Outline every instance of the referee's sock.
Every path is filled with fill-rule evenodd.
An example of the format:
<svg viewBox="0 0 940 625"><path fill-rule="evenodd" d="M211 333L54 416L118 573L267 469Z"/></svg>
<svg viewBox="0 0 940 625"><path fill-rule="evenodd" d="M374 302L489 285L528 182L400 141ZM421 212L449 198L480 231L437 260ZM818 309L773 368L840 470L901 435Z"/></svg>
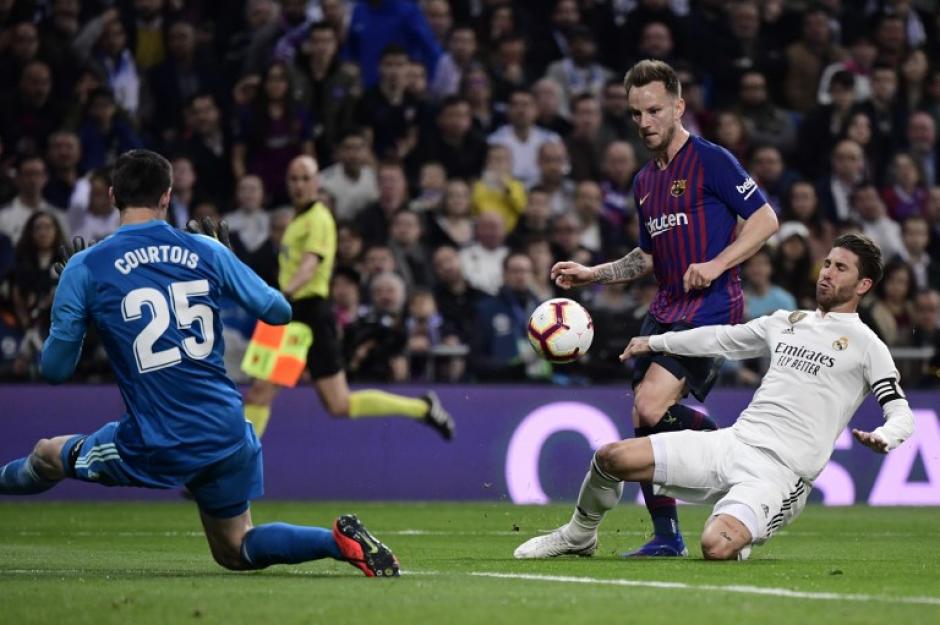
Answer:
<svg viewBox="0 0 940 625"><path fill-rule="evenodd" d="M33 467L29 455L10 462L0 468L0 494L7 495L22 495L37 494L48 490L57 484L58 480L48 480L39 475Z"/></svg>
<svg viewBox="0 0 940 625"><path fill-rule="evenodd" d="M429 409L429 403L422 399L404 396L377 390L369 389L349 393L349 417L353 419L371 417L399 415L414 419L422 419L427 416Z"/></svg>
<svg viewBox="0 0 940 625"><path fill-rule="evenodd" d="M657 424L651 427L646 426L636 427L635 432L637 437L666 432L685 430L714 430L718 429L714 421L702 413L682 404L673 404ZM653 524L654 534L661 537L672 537L679 533L678 513L675 498L654 494L651 482L643 482L641 486L645 502Z"/></svg>
<svg viewBox="0 0 940 625"><path fill-rule="evenodd" d="M244 406L244 414L246 419L252 423L257 437L261 438L265 432L271 413L271 407L268 405L252 404L246 403Z"/></svg>

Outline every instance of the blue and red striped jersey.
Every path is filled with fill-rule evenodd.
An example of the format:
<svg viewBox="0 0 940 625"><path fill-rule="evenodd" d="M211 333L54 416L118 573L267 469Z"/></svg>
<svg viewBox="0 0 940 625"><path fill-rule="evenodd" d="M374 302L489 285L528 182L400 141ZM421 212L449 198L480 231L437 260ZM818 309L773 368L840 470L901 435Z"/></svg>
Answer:
<svg viewBox="0 0 940 625"><path fill-rule="evenodd" d="M633 187L640 220L639 248L653 257L654 273L659 289L649 311L661 324L682 321L696 326L740 323L743 318L743 296L738 267L728 270L706 289L683 292L683 277L690 264L706 262L716 257L733 241L738 217L747 218L767 202L753 179L726 149L696 136L690 137L664 170L652 159L636 174Z"/></svg>

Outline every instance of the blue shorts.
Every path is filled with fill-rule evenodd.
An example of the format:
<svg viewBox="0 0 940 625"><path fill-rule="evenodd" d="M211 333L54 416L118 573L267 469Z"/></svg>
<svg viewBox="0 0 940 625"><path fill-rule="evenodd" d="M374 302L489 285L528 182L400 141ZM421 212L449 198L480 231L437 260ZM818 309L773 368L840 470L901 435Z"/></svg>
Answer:
<svg viewBox="0 0 940 625"><path fill-rule="evenodd" d="M651 364L655 363L663 367L678 379L685 379L687 388L699 401L703 401L716 381L725 359L721 357L692 357L654 352L650 352L636 358L633 374L633 386L636 387L642 380ZM640 336L649 336L672 331L680 331L695 327L685 322L661 323L648 313L641 326Z"/></svg>
<svg viewBox="0 0 940 625"><path fill-rule="evenodd" d="M118 425L116 421L107 424L92 434L72 436L63 446L60 457L69 476L82 481L98 483L107 486L126 486L163 489L186 486L204 513L217 518L229 518L237 516L248 509L250 501L263 496L263 467L261 446L250 425L246 423L245 443L227 457L187 475L154 473L135 467L133 462L123 460L114 440Z"/></svg>

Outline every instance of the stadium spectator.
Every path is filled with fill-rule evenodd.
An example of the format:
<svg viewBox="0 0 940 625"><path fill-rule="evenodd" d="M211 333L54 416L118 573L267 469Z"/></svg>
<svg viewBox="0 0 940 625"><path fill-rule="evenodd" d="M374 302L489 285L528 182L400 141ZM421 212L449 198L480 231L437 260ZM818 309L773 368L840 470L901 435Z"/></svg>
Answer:
<svg viewBox="0 0 940 625"><path fill-rule="evenodd" d="M599 256L582 244L585 228L579 216L572 212L554 216L551 221L550 236L554 257L568 259L590 267Z"/></svg>
<svg viewBox="0 0 940 625"><path fill-rule="evenodd" d="M346 221L339 221L337 224L337 250L336 267L350 269L359 273L362 268L364 245L362 237L352 222Z"/></svg>
<svg viewBox="0 0 940 625"><path fill-rule="evenodd" d="M68 209L77 195L88 192L83 187L88 183L81 178L78 166L81 159L81 146L78 136L73 132L61 130L50 135L47 153L47 161L49 168L49 178L43 190L43 196L51 204L62 211Z"/></svg>
<svg viewBox="0 0 940 625"><path fill-rule="evenodd" d="M874 29L874 38L878 51L879 63L883 63L892 67L898 67L908 47L907 36L904 21L900 16L889 12L882 12L876 18Z"/></svg>
<svg viewBox="0 0 940 625"><path fill-rule="evenodd" d="M742 276L744 284L745 308L745 320L751 320L781 310L793 311L797 309L797 303L792 294L772 281L773 268L771 247L765 246L743 263L742 270Z"/></svg>
<svg viewBox="0 0 940 625"><path fill-rule="evenodd" d="M463 344L469 344L477 328L476 307L477 303L486 296L484 292L472 286L464 276L457 248L445 244L435 249L432 254L432 262L435 284L433 292L437 307L446 324L452 328Z"/></svg>
<svg viewBox="0 0 940 625"><path fill-rule="evenodd" d="M190 99L197 94L212 94L216 96L222 93L218 68L211 59L211 55L197 49L197 35L195 25L183 21L176 21L167 29L167 58L149 70L146 86L143 92L141 107L149 119L151 132L167 146L176 140L184 126L183 114Z"/></svg>
<svg viewBox="0 0 940 625"><path fill-rule="evenodd" d="M91 90L88 95L84 115L78 132L82 148L82 155L80 169L84 171L108 166L113 164L118 156L128 150L143 147L143 141L134 129L132 124L118 108L113 92L108 87L99 87Z"/></svg>
<svg viewBox="0 0 940 625"><path fill-rule="evenodd" d="M870 74L877 57L877 49L869 34L865 32L858 32L847 43L847 50L848 56L844 59L830 64L824 69L820 79L817 95L817 102L821 105L831 104L830 83L835 74L842 71L849 71L854 76L854 98L856 102L866 101L871 95L872 90Z"/></svg>
<svg viewBox="0 0 940 625"><path fill-rule="evenodd" d="M197 178L197 174L189 157L182 155L177 155L171 159L173 179L172 193L167 211L167 221L181 229L186 225L197 203L201 198L195 196L194 191Z"/></svg>
<svg viewBox="0 0 940 625"><path fill-rule="evenodd" d="M790 187L798 178L797 174L785 168L783 156L777 148L771 145L764 144L755 146L751 151L748 169L765 195L769 203L780 216L782 211L785 199Z"/></svg>
<svg viewBox="0 0 940 625"><path fill-rule="evenodd" d="M225 218L232 233L236 235L242 249L237 249L233 246L234 251L242 258L254 253L269 239L270 220L269 215L264 212L264 190L263 183L259 177L252 175L245 175L237 184L235 194L236 206L235 210L227 214Z"/></svg>
<svg viewBox="0 0 940 625"><path fill-rule="evenodd" d="M454 25L454 18L449 0L423 0L421 3L422 12L435 39L439 44L443 45L447 42L449 33Z"/></svg>
<svg viewBox="0 0 940 625"><path fill-rule="evenodd" d="M740 161L745 160L749 150L749 136L743 120L739 114L731 110L722 110L715 113L709 135L712 141L724 147Z"/></svg>
<svg viewBox="0 0 940 625"><path fill-rule="evenodd" d="M867 164L866 169L872 181L880 187L884 182L886 174L886 163L889 155L877 145L877 138L871 126L871 120L868 115L861 111L856 110L849 115L839 139L849 139L861 146L865 160Z"/></svg>
<svg viewBox="0 0 940 625"><path fill-rule="evenodd" d="M547 130L554 132L560 136L566 136L571 131L572 125L566 115L570 112L567 106L567 100L563 100L562 88L557 81L548 78L542 78L533 85L532 90L536 106L536 125Z"/></svg>
<svg viewBox="0 0 940 625"><path fill-rule="evenodd" d="M560 143L561 139L556 133L539 127L535 125L536 109L533 95L525 89L516 89L510 94L508 102L508 122L488 137L488 143L506 145L512 154L513 176L528 186L535 184L539 176L539 156L541 147L548 142Z"/></svg>
<svg viewBox="0 0 940 625"><path fill-rule="evenodd" d="M903 125L903 118L897 101L898 79L897 74L893 66L879 63L872 68L871 75L872 91L869 99L856 105L856 110L863 112L869 116L874 134L874 143L878 150L885 151L891 151L898 145Z"/></svg>
<svg viewBox="0 0 940 625"><path fill-rule="evenodd" d="M450 330L446 327L442 316L438 313L435 301L430 291L420 289L413 293L408 301L405 328L407 342L406 347L410 377L411 381L434 381L434 348L443 344Z"/></svg>
<svg viewBox="0 0 940 625"><path fill-rule="evenodd" d="M352 12L347 36L342 50L343 58L354 61L361 68L364 87L369 88L380 82L381 68L376 72L388 46L395 45L408 57L418 60L425 66L428 75L432 75L442 51L420 9L415 3L404 0L370 0L357 3Z"/></svg>
<svg viewBox="0 0 940 625"><path fill-rule="evenodd" d="M378 190L375 169L369 164L370 158L367 140L364 132L357 128L351 128L340 135L335 151L337 162L323 170L320 175L321 187L331 193L335 199L334 214L339 220L353 220L361 210L378 199Z"/></svg>
<svg viewBox="0 0 940 625"><path fill-rule="evenodd" d="M502 216L507 232L513 231L520 216L525 210L527 199L525 189L522 182L512 177L512 157L508 147L498 144L490 144L488 147L486 165L479 180L474 183L472 191L473 213L494 212Z"/></svg>
<svg viewBox="0 0 940 625"><path fill-rule="evenodd" d="M373 151L378 158L383 159L391 157L401 159L406 157L414 147L418 138L418 122L420 103L412 96L406 92L407 82L408 56L400 46L390 45L383 51L379 67L379 79L378 84L366 90L356 107L355 120L362 126L371 129L371 139Z"/></svg>
<svg viewBox="0 0 940 625"><path fill-rule="evenodd" d="M378 167L377 173L378 199L360 211L355 220L357 230L361 233L364 243L367 247L387 241L389 225L394 214L407 206L408 201L406 177L402 166L396 162L383 162Z"/></svg>
<svg viewBox="0 0 940 625"><path fill-rule="evenodd" d="M889 347L910 345L913 326L913 314L912 305L916 289L916 281L911 267L901 260L895 260L886 264L884 271L884 278L875 289L875 300L870 304L869 313L874 323L874 329L878 335Z"/></svg>
<svg viewBox="0 0 940 625"><path fill-rule="evenodd" d="M233 176L231 159L232 141L229 124L225 123L216 97L209 93L198 93L189 98L186 108L186 130L179 149L188 156L199 175L194 191L199 197L208 198L226 210L230 209L235 183Z"/></svg>
<svg viewBox="0 0 940 625"><path fill-rule="evenodd" d="M468 25L456 25L447 36L447 52L442 55L438 61L429 90L432 99L439 100L458 94L463 75L473 66L477 63L477 43L475 31Z"/></svg>
<svg viewBox="0 0 940 625"><path fill-rule="evenodd" d="M937 141L936 134L936 120L925 112L915 112L910 116L906 130L906 135L908 148L917 165L921 169L926 186L931 187L940 185L940 145Z"/></svg>
<svg viewBox="0 0 940 625"><path fill-rule="evenodd" d="M122 14L123 21L130 37L131 42L130 46L134 51L134 57L139 69L144 72L164 61L167 50L166 31L168 15L172 10L164 0L134 0L130 14Z"/></svg>
<svg viewBox="0 0 940 625"><path fill-rule="evenodd" d="M459 255L464 276L471 285L490 295L495 295L502 285L504 271L503 262L510 251L505 244L506 234L502 217L495 213L481 213L475 217L475 238L476 242L460 250Z"/></svg>
<svg viewBox="0 0 940 625"><path fill-rule="evenodd" d="M444 99L437 114L435 127L423 133L416 149L411 155L410 170L417 175L421 163L432 161L440 162L444 166L447 176L468 179L478 176L483 166L486 156L486 142L484 137L473 128L470 104L458 96L451 96Z"/></svg>
<svg viewBox="0 0 940 625"><path fill-rule="evenodd" d="M623 141L615 141L609 144L605 152L603 164L603 174L600 185L603 196L603 218L610 226L610 243L615 246L620 246L623 242L623 229L627 216L636 212L635 199L632 192L632 181L638 167L636 156L631 144Z"/></svg>
<svg viewBox="0 0 940 625"><path fill-rule="evenodd" d="M532 290L533 268L531 259L523 253L513 253L506 256L501 264L503 273L499 281L502 285L497 292L477 303L476 314L480 322L474 332L471 347L471 370L478 379L487 381L534 380L547 378L551 371L550 365L538 356L526 343L528 319L539 303Z"/></svg>
<svg viewBox="0 0 940 625"><path fill-rule="evenodd" d="M638 143L642 146L637 129L628 112L628 103L621 79L611 78L605 85L601 93L602 120L600 133L602 142L607 145L614 141L624 141L630 143L636 152L637 146L633 143Z"/></svg>
<svg viewBox="0 0 940 625"><path fill-rule="evenodd" d="M900 222L912 215L923 215L926 207L927 197L927 191L923 175L912 155L906 152L898 152L893 155L889 168L886 185L882 192L882 195L891 217Z"/></svg>
<svg viewBox="0 0 940 625"><path fill-rule="evenodd" d="M797 306L802 309L807 308L814 294L813 262L809 246L809 229L800 222L782 222L775 238L777 244L773 264L773 282L781 286L796 298Z"/></svg>
<svg viewBox="0 0 940 625"><path fill-rule="evenodd" d="M551 203L551 195L547 189L536 186L529 189L525 210L517 222L507 242L512 248L517 249L521 247L527 239L534 237L548 237L550 233L550 228L552 212Z"/></svg>
<svg viewBox="0 0 940 625"><path fill-rule="evenodd" d="M21 22L12 26L7 32L6 50L0 56L0 92L9 93L14 90L19 79L21 70L31 61L40 59L40 40L36 26L30 22Z"/></svg>
<svg viewBox="0 0 940 625"><path fill-rule="evenodd" d="M574 0L555 0L550 16L550 22L542 33L533 34L532 39L534 44L529 56L528 61L537 75L543 75L547 67L553 62L569 55L571 50L570 34L576 26L581 26L581 17L579 4Z"/></svg>
<svg viewBox="0 0 940 625"><path fill-rule="evenodd" d="M358 66L348 62L342 62L339 57L339 42L336 31L330 24L320 21L311 26L305 45L296 59L298 89L301 93L301 102L314 113L314 133L318 158L326 164L334 161L333 148L340 141L344 131L353 125L357 100L361 95L360 72Z"/></svg>
<svg viewBox="0 0 940 625"><path fill-rule="evenodd" d="M771 145L788 157L795 153L797 145L797 126L791 114L775 105L768 95L767 80L763 73L756 71L746 71L741 76L738 89L738 112L745 124L748 136L753 144Z"/></svg>
<svg viewBox="0 0 940 625"><path fill-rule="evenodd" d="M508 33L496 41L495 52L491 57L489 67L489 73L492 78L493 85L494 99L498 104L509 102L514 91L520 89L526 89L536 74L530 69L526 62L528 47L527 39L518 33Z"/></svg>
<svg viewBox="0 0 940 625"><path fill-rule="evenodd" d="M829 16L825 8L820 5L813 5L802 14L802 25L799 39L787 46L785 51L786 71L784 86L788 108L801 113L807 113L814 105L818 86L823 69L831 63L843 60L846 56L846 51L833 41Z"/></svg>
<svg viewBox="0 0 940 625"><path fill-rule="evenodd" d="M253 252L246 252L243 261L269 285L276 289L278 283L279 257L282 247L282 241L284 234L294 215L293 207L288 206L275 209L268 213L268 238Z"/></svg>
<svg viewBox="0 0 940 625"><path fill-rule="evenodd" d="M388 245L395 257L399 275L404 278L407 293L412 293L416 287L428 287L431 282L431 271L428 253L422 241L423 230L421 216L414 212L406 209L397 212L392 218L390 225Z"/></svg>
<svg viewBox="0 0 940 625"><path fill-rule="evenodd" d="M344 342L345 359L348 364L346 369L349 379L354 382L369 381L405 381L409 378L408 362L405 356L407 341L404 325L404 310L406 302L406 291L404 282L398 274L385 272L373 277L369 286L371 307L367 313L347 327Z"/></svg>
<svg viewBox="0 0 940 625"><path fill-rule="evenodd" d="M914 298L912 309L912 320L913 324L911 338L911 347L933 348L935 354L930 360L908 361L902 364L906 368L900 372L916 386L921 388L930 387L936 388L940 383L940 294L936 289L919 290Z"/></svg>
<svg viewBox="0 0 940 625"><path fill-rule="evenodd" d="M447 184L447 176L442 163L432 161L422 164L419 173L417 195L408 203L408 208L423 213L432 214L441 209Z"/></svg>
<svg viewBox="0 0 940 625"><path fill-rule="evenodd" d="M572 111L573 129L564 139L571 165L570 176L573 181L578 182L586 180L597 180L601 177L602 171L601 165L602 155L606 145L602 144L600 132L602 119L598 99L592 95L586 93L574 97L572 101Z"/></svg>
<svg viewBox="0 0 940 625"><path fill-rule="evenodd" d="M5 93L0 100L0 134L5 150L10 154L23 156L40 154L45 150L48 137L59 127L63 119L64 108L56 98L52 97L52 78L49 66L44 61L36 60L27 64L22 68L16 90L11 93Z"/></svg>
<svg viewBox="0 0 940 625"><path fill-rule="evenodd" d="M609 249L607 238L609 230L602 219L603 209L603 196L599 185L592 180L583 180L577 184L573 202L573 214L580 220L582 232L579 242L582 247L588 250L598 258L602 249Z"/></svg>
<svg viewBox="0 0 940 625"><path fill-rule="evenodd" d="M579 94L589 94L596 97L600 95L605 85L612 76L612 72L596 61L597 47L594 34L585 26L580 25L569 30L567 36L569 47L565 57L550 64L544 76L558 83L562 91L562 110L573 110L572 99Z"/></svg>
<svg viewBox="0 0 940 625"><path fill-rule="evenodd" d="M363 259L361 275L362 285L364 289L363 294L367 302L370 294L368 288L373 278L383 273L399 273L399 269L394 254L388 245L384 244L378 244L367 248L363 254Z"/></svg>
<svg viewBox="0 0 940 625"><path fill-rule="evenodd" d="M929 61L924 50L919 48L911 48L906 53L899 67L899 105L902 111L909 113L923 109L927 95L926 88L928 77Z"/></svg>
<svg viewBox="0 0 940 625"><path fill-rule="evenodd" d="M630 59L643 58L638 49L638 45L643 31L649 23L661 23L677 41L686 41L688 30L687 19L678 15L670 3L660 0L638 0L633 7L622 19L616 31L617 42L614 47L616 51L616 69L621 72L627 71Z"/></svg>
<svg viewBox="0 0 940 625"><path fill-rule="evenodd" d="M470 104L473 126L475 130L488 136L497 128L503 117L494 110L492 99L493 91L490 76L483 67L471 67L463 75L461 84L460 95Z"/></svg>
<svg viewBox="0 0 940 625"><path fill-rule="evenodd" d="M79 0L58 0L51 3L50 12L39 24L40 48L50 65L56 86L55 91L64 96L72 92L74 81L79 74L78 63L71 51L73 42L79 31L81 6Z"/></svg>
<svg viewBox="0 0 940 625"><path fill-rule="evenodd" d="M675 62L679 60L676 54L676 47L673 35L668 26L662 22L654 21L646 24L641 31L638 46L638 55L636 60L651 59L669 62Z"/></svg>
<svg viewBox="0 0 940 625"><path fill-rule="evenodd" d="M862 149L858 144L853 141L845 139L836 143L830 154L831 172L819 178L816 184L816 190L822 211L826 218L834 223L846 220L851 217L850 195L853 188L865 178L866 166Z"/></svg>
<svg viewBox="0 0 940 625"><path fill-rule="evenodd" d="M533 277L531 288L538 301L545 301L557 295L557 289L551 277L551 268L556 261L553 253L551 244L546 238L534 237L527 240L520 249L532 260L533 272Z"/></svg>
<svg viewBox="0 0 940 625"><path fill-rule="evenodd" d="M239 109L232 153L233 176L238 179L249 173L261 177L270 201L273 205L283 204L288 199L283 176L291 160L299 155L314 155L314 150L311 119L305 109L295 101L288 66L282 62L274 62L265 71L261 88L253 102Z"/></svg>
<svg viewBox="0 0 940 625"><path fill-rule="evenodd" d="M42 191L48 179L47 169L43 160L37 156L27 156L21 160L17 168L15 181L18 193L10 203L0 208L0 232L6 235L14 245L19 245L20 238L28 221L33 214L39 212L49 213L55 216L61 225L65 223L64 214L49 203L42 196Z"/></svg>
<svg viewBox="0 0 940 625"><path fill-rule="evenodd" d="M406 67L405 78L405 92L415 100L420 105L419 114L419 125L422 129L428 124L428 114L431 109L432 101L431 94L429 90L429 83L428 72L424 65L413 60L409 60Z"/></svg>
<svg viewBox="0 0 940 625"><path fill-rule="evenodd" d="M113 93L116 104L125 112L132 117L137 115L140 102L141 78L134 56L128 46L126 31L117 8L112 8L89 21L78 34L73 43L73 48L80 62L87 64Z"/></svg>
<svg viewBox="0 0 940 625"><path fill-rule="evenodd" d="M69 228L73 236L81 236L87 242L98 241L115 232L119 226L120 215L112 204L109 194L110 184L110 171L106 169L97 169L91 171L82 181L73 197L67 213Z"/></svg>
<svg viewBox="0 0 940 625"><path fill-rule="evenodd" d="M571 209L574 195L575 183L567 176L571 169L565 144L561 141L550 141L543 144L538 151L538 176L533 185L540 187L549 194L549 200L552 216L568 213Z"/></svg>
<svg viewBox="0 0 940 625"><path fill-rule="evenodd" d="M834 232L832 223L825 219L818 202L818 198L814 186L806 181L795 181L790 187L785 199L783 210L780 216L780 223L791 221L802 223L808 230L811 257L814 263L822 260L831 248Z"/></svg>
<svg viewBox="0 0 940 625"><path fill-rule="evenodd" d="M904 220L902 226L902 236L903 246L899 252L900 258L912 268L914 276L916 289L920 290L929 289L940 290L940 258L933 257L928 253L929 236L929 224L923 215L913 215Z"/></svg>
<svg viewBox="0 0 940 625"><path fill-rule="evenodd" d="M851 192L850 197L853 218L857 220L861 227L861 232L873 240L880 248L884 257L890 259L900 253L903 247L900 225L889 216L885 205L874 185L868 182L862 182Z"/></svg>
<svg viewBox="0 0 940 625"><path fill-rule="evenodd" d="M361 303L361 277L355 270L348 267L338 267L334 272L331 281L330 298L340 340L344 340L347 328L366 314L369 309Z"/></svg>

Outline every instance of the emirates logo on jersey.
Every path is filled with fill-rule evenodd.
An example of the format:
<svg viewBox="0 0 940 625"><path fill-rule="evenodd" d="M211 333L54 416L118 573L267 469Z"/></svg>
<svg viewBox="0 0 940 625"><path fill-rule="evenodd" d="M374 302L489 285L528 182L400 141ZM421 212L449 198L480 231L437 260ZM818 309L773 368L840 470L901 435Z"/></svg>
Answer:
<svg viewBox="0 0 940 625"><path fill-rule="evenodd" d="M835 340L832 345L833 348L838 351L843 351L847 349L848 345L848 337L842 336Z"/></svg>

